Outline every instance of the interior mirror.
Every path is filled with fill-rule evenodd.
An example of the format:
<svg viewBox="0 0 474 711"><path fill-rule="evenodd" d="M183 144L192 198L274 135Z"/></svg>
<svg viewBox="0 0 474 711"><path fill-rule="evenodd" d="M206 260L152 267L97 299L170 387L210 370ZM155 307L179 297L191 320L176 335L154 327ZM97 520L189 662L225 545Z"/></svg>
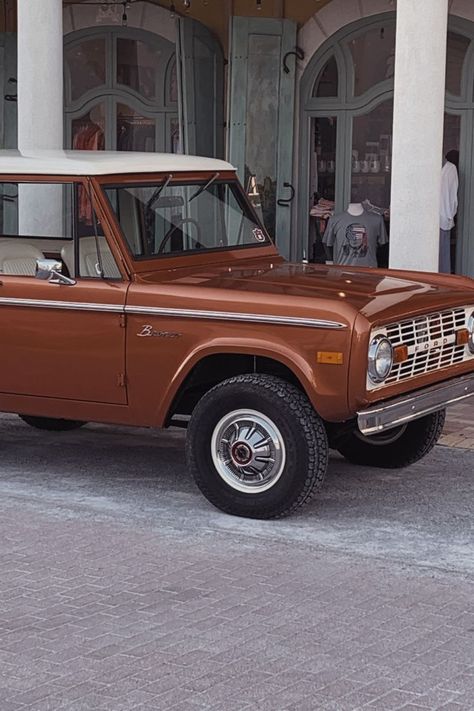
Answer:
<svg viewBox="0 0 474 711"><path fill-rule="evenodd" d="M76 284L75 280L68 277L62 274L63 265L61 261L54 259L45 259L36 259L36 270L35 275L37 279L45 280L53 284L72 285Z"/></svg>

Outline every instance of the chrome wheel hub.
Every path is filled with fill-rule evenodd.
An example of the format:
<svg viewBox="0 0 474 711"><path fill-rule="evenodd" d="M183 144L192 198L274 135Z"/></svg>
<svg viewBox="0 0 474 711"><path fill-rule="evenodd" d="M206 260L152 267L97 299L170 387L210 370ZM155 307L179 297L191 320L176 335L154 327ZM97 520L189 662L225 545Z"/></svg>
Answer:
<svg viewBox="0 0 474 711"><path fill-rule="evenodd" d="M272 420L262 413L252 410L236 410L225 415L216 425L211 440L211 452L214 465L221 478L231 487L241 492L256 494L270 489L280 478L286 462L286 453L283 438L278 428Z"/></svg>

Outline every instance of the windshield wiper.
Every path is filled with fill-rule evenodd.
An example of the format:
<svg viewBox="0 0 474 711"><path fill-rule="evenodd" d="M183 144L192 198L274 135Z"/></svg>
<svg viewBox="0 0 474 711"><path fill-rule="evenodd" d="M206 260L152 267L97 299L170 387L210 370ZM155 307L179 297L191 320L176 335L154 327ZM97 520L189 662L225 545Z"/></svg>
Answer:
<svg viewBox="0 0 474 711"><path fill-rule="evenodd" d="M188 202L190 202L201 194L211 186L219 176L220 174L218 171L207 183L199 188L190 198Z"/></svg>
<svg viewBox="0 0 474 711"><path fill-rule="evenodd" d="M167 178L162 185L158 186L158 187L153 193L151 197L146 204L145 209L150 210L161 194L161 193L169 184L173 177L170 173Z"/></svg>

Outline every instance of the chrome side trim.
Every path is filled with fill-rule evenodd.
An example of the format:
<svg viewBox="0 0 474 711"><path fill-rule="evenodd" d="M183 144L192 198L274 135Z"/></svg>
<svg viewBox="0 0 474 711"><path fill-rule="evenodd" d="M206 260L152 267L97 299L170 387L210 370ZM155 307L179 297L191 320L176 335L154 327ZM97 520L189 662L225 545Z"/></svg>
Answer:
<svg viewBox="0 0 474 711"><path fill-rule="evenodd" d="M287 325L314 328L337 329L345 329L346 325L338 322L298 317L289 317L260 314L219 311L152 307L126 306L124 311L128 314L185 318L200 318L204 319L234 321L256 323L265 323L275 325Z"/></svg>
<svg viewBox="0 0 474 711"><path fill-rule="evenodd" d="M346 329L346 325L339 322L290 316L286 317L262 314L204 310L135 306L127 306L108 304L68 301L0 297L0 305L39 308L46 308L66 310L75 310L101 312L123 313L139 315L184 318L195 318L256 323L264 323L274 325L283 325L329 329Z"/></svg>
<svg viewBox="0 0 474 711"><path fill-rule="evenodd" d="M65 310L75 310L86 311L103 312L124 313L124 305L105 304L82 302L51 300L0 297L0 307L3 305L12 306L38 308L47 308Z"/></svg>
<svg viewBox="0 0 474 711"><path fill-rule="evenodd" d="M474 395L474 373L456 378L428 387L410 394L378 404L372 407L357 413L358 428L365 435L375 434L412 421L424 416L442 409Z"/></svg>

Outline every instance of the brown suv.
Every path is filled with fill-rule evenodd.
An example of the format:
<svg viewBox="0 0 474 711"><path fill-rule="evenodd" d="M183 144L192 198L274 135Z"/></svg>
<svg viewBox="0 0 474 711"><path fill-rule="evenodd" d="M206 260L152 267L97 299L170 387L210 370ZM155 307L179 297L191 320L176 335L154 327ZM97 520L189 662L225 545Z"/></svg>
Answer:
<svg viewBox="0 0 474 711"><path fill-rule="evenodd" d="M243 516L266 518L285 516L309 499L324 479L330 446L352 461L365 466L403 467L421 458L434 446L442 430L445 407L474 393L474 291L471 279L428 274L287 263L279 254L241 188L231 165L217 160L177 155L51 152L28 155L5 151L0 152L2 224L0 243L0 410L19 413L27 423L43 429L68 430L93 421L150 427L187 426L187 462L200 489L211 502L224 511Z"/></svg>

